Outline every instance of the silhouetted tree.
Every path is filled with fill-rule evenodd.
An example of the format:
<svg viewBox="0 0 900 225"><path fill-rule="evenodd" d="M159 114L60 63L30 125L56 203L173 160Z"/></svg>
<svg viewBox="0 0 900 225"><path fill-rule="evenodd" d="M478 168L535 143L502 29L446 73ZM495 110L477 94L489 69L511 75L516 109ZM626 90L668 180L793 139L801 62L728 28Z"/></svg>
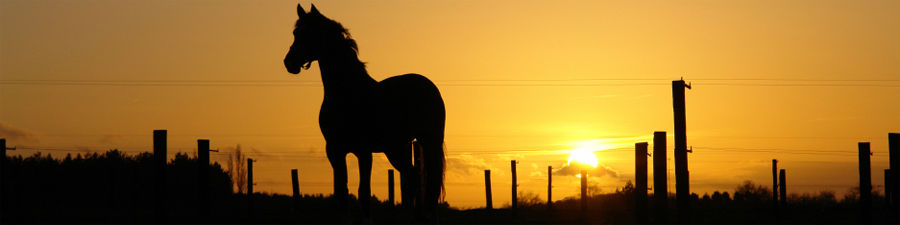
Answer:
<svg viewBox="0 0 900 225"><path fill-rule="evenodd" d="M734 200L741 201L762 201L766 200L771 199L771 191L767 187L753 183L752 181L747 180L742 184L737 187L734 193Z"/></svg>
<svg viewBox="0 0 900 225"><path fill-rule="evenodd" d="M537 193L531 192L519 192L517 195L517 206L525 208L530 207L541 207L545 206L546 201L541 199Z"/></svg>
<svg viewBox="0 0 900 225"><path fill-rule="evenodd" d="M152 205L152 196L147 194L153 192L152 178L153 174L152 154L147 152L131 155L114 149L104 153L70 154L58 160L48 154L36 153L29 157L16 156L8 158L9 178L1 184L12 193L14 198L2 199L14 207L5 208L4 217L0 219L4 223L84 223L113 222L126 223L147 222ZM197 211L193 208L196 192L197 160L179 152L167 166L167 191L170 215L178 217L191 217ZM231 195L231 181L219 164L213 164L210 170L210 193L215 201L226 201Z"/></svg>
<svg viewBox="0 0 900 225"><path fill-rule="evenodd" d="M234 184L236 189L236 193L245 193L247 185L247 179L246 156L242 153L240 144L237 144L233 153L229 157L228 168L228 172Z"/></svg>

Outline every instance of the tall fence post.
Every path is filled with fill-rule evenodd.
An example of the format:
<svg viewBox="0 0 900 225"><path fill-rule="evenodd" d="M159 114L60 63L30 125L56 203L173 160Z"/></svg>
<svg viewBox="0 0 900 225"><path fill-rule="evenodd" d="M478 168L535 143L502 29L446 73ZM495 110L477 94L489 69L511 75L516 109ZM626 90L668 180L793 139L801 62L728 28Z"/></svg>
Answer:
<svg viewBox="0 0 900 225"><path fill-rule="evenodd" d="M247 158L247 193L248 213L248 217L252 220L254 216L253 201L253 192L254 194L253 188L254 184L253 179L253 162L256 161L251 158Z"/></svg>
<svg viewBox="0 0 900 225"><path fill-rule="evenodd" d="M782 206L786 206L787 202L786 181L786 173L785 169L780 169L779 178L779 183L780 201Z"/></svg>
<svg viewBox="0 0 900 225"><path fill-rule="evenodd" d="M7 175L7 170L6 166L7 162L6 151L6 139L0 137L0 218L8 218L7 205L9 201L7 197L7 193L6 186L9 181Z"/></svg>
<svg viewBox="0 0 900 225"><path fill-rule="evenodd" d="M486 209L493 209L492 204L492 200L491 181L490 170L485 170L484 173L486 200Z"/></svg>
<svg viewBox="0 0 900 225"><path fill-rule="evenodd" d="M772 189L773 197L772 201L773 213L775 220L777 221L779 216L778 211L778 204L779 198L778 191L777 191L779 187L778 182L778 176L777 161L776 159L772 159L772 174L773 184Z"/></svg>
<svg viewBox="0 0 900 225"><path fill-rule="evenodd" d="M157 223L166 223L167 211L167 206L165 205L167 188L166 181L167 148L167 130L153 130L153 157L155 185L154 184L155 199L154 197L155 205L154 210L156 218L155 217Z"/></svg>
<svg viewBox="0 0 900 225"><path fill-rule="evenodd" d="M870 154L870 142L858 142L859 154L859 176L860 212L860 223L871 223L871 188Z"/></svg>
<svg viewBox="0 0 900 225"><path fill-rule="evenodd" d="M395 193L394 170L389 168L388 173L388 181L389 201L391 206L395 206Z"/></svg>
<svg viewBox="0 0 900 225"><path fill-rule="evenodd" d="M300 199L301 197L299 187L299 180L298 169L292 169L291 171L292 185L292 193L293 193L292 197L294 209L299 212L300 206Z"/></svg>
<svg viewBox="0 0 900 225"><path fill-rule="evenodd" d="M894 222L900 222L900 133L888 133L889 149L889 169L891 170L890 177L892 186L891 190L892 204L893 208Z"/></svg>
<svg viewBox="0 0 900 225"><path fill-rule="evenodd" d="M585 214L587 210L587 200L588 196L587 189L587 171L583 170L582 170L580 174L581 174L581 209L582 215L586 215Z"/></svg>
<svg viewBox="0 0 900 225"><path fill-rule="evenodd" d="M667 218L667 209L668 205L667 194L667 175L666 152L666 132L662 131L654 132L654 137L653 141L654 147L652 158L653 158L653 166L654 184L653 188L654 192L654 213L656 220L654 223L661 224L668 223Z"/></svg>
<svg viewBox="0 0 900 225"><path fill-rule="evenodd" d="M674 151L676 179L676 199L678 211L678 222L684 224L689 223L691 219L690 200L691 197L690 188L687 153L689 152L686 141L686 122L685 99L685 88L689 89L692 87L683 80L672 81L674 123L675 147Z"/></svg>
<svg viewBox="0 0 900 225"><path fill-rule="evenodd" d="M547 205L548 209L552 209L552 166L548 166L547 171L548 180L547 191Z"/></svg>
<svg viewBox="0 0 900 225"><path fill-rule="evenodd" d="M197 142L198 147L197 152L198 169L197 172L197 197L198 217L201 221L205 221L208 219L210 211L209 198L209 179L210 143L208 139L198 139Z"/></svg>
<svg viewBox="0 0 900 225"><path fill-rule="evenodd" d="M646 142L635 143L635 192L636 190L635 199L635 219L636 223L647 223L647 201L648 195L647 196L648 183L647 165L648 147L648 143Z"/></svg>
<svg viewBox="0 0 900 225"><path fill-rule="evenodd" d="M511 193L511 209L516 210L517 208L517 179L516 164L517 164L516 160L511 160L511 178L512 176Z"/></svg>

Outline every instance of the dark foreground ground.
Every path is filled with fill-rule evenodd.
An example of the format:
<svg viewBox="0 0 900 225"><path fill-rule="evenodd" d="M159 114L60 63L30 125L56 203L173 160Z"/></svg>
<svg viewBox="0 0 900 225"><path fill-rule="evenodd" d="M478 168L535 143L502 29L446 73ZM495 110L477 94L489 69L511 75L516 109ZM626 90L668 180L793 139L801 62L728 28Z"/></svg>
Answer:
<svg viewBox="0 0 900 225"><path fill-rule="evenodd" d="M231 174L215 163L209 168L208 185L201 187L197 183L198 165L197 160L180 153L167 164L163 198L157 197L152 154L126 155L118 151L112 151L102 154L76 155L59 158L38 154L27 158L17 157L7 158L3 164L0 203L0 224L295 224L358 224L359 207L354 198L348 215L335 209L331 196L305 195L295 201L291 196L257 193L250 198L243 194L234 194ZM779 206L777 218L769 188L748 182L738 186L731 194L726 192L700 196L693 195L690 214L682 212L675 208L674 196L668 196L666 218L660 218L653 208L653 199L648 199L647 209L641 217L636 216L636 191L630 183L612 193L588 196L586 211L582 211L580 199L565 199L557 201L549 209L545 201L530 193L520 193L518 209L512 211L508 206L490 210L484 209L460 210L444 205L438 210L439 224L631 224L643 222L654 223L677 223L679 213L690 216L689 223L702 224L748 224L771 223L804 224L848 224L870 222L878 224L897 224L896 216L878 192L874 192L870 210L864 215L860 208L858 191L838 199L833 193L827 192L812 194L789 194L787 203ZM374 224L409 224L413 220L407 210L376 199L372 206ZM209 195L208 215L198 203L200 189ZM484 193L465 193L475 195Z"/></svg>
<svg viewBox="0 0 900 225"><path fill-rule="evenodd" d="M349 216L336 213L332 198L319 195L302 197L296 206L291 197L283 195L270 195L256 194L252 203L252 211L245 195L235 195L226 199L218 199L211 208L209 217L199 217L196 208L186 205L169 207L164 218L158 218L152 209L125 204L99 208L89 207L53 207L53 202L45 202L34 208L18 208L4 211L2 220L3 224L123 224L154 224L159 223L182 224L344 224L348 223L359 224L357 204L351 207ZM526 202L516 210L506 208L489 210L485 209L458 210L444 206L439 211L439 224L632 224L637 223L632 196L625 192L592 196L588 202L588 209L583 214L580 210L580 201L576 199L567 199L555 202L553 208L548 209L546 204L530 204ZM807 224L849 224L861 222L859 207L851 202L805 201L797 200L779 208L781 216L776 221L770 201L694 199L690 223L701 224L749 224L772 223ZM412 216L400 206L392 206L384 202L377 202L373 208L373 223L378 224L412 224ZM897 224L888 217L887 209L876 204L871 213L870 220L877 224ZM674 201L670 201L669 211L665 223L677 223L677 213L674 209ZM658 223L651 207L646 216L647 222Z"/></svg>

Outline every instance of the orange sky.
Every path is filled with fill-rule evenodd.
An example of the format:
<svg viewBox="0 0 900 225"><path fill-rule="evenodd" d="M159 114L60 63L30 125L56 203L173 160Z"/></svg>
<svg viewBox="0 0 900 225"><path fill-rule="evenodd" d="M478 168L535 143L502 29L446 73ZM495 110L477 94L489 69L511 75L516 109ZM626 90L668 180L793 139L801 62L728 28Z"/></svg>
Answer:
<svg viewBox="0 0 900 225"><path fill-rule="evenodd" d="M545 196L546 166L561 167L578 143L595 143L595 148L626 148L595 152L601 164L619 175L592 179L604 191L611 191L633 177L633 142L650 142L653 130L673 132L670 80L683 77L695 86L686 93L688 142L695 150L689 157L693 192L730 191L743 179L769 185L771 159L778 158L788 174L788 192L845 191L857 183L856 142L871 141L873 181L879 190L887 163L887 132L900 132L900 14L900 1L332 1L314 2L323 14L344 24L360 45L360 56L376 80L404 73L422 73L437 82L447 106L448 202L455 207L483 206L482 169L492 169L495 205L509 204L509 160L519 160L519 190ZM10 145L65 149L150 151L152 129L168 129L170 152L193 152L198 138L209 138L213 147L226 151L240 144L259 160L255 168L259 191L289 193L289 168L300 168L302 193L331 193L331 177L316 119L323 94L317 66L296 76L287 73L281 62L291 41L297 1L30 1L0 0L0 129ZM373 171L373 194L385 198L387 161L379 153ZM555 198L577 194L575 177L555 177ZM351 191L356 192L355 167L351 166ZM22 84L16 80L51 80L33 84ZM31 155L35 150L17 150L15 154ZM223 155L213 155L213 160L225 160Z"/></svg>

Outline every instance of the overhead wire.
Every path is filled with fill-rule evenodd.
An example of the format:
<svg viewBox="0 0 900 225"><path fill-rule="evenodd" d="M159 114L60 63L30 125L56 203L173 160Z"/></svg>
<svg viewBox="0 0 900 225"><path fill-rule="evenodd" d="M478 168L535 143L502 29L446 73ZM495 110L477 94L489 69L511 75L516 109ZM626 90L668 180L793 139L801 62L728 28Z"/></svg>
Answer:
<svg viewBox="0 0 900 225"><path fill-rule="evenodd" d="M229 87L242 86L298 86L317 87L322 86L320 81L296 80L62 80L40 79L0 79L0 85L54 85L77 86L194 86L199 87L208 86L212 87L217 86ZM629 86L668 85L669 79L651 78L586 78L582 79L479 79L435 80L441 86L467 86L471 87L488 86L512 86L535 87L572 86ZM900 87L900 79L811 79L747 78L698 78L690 80L702 85L721 86L778 86L801 87L808 86L831 87ZM646 81L660 81L657 83L650 83ZM705 81L719 81L707 83Z"/></svg>
<svg viewBox="0 0 900 225"><path fill-rule="evenodd" d="M702 150L726 152L757 153L798 154L809 155L854 155L859 153L854 151L838 150L795 149L789 148L752 148L730 147L692 146L693 150ZM494 155L527 154L567 154L572 150L568 149L539 149L511 148L509 149L486 150L462 149L457 149L453 152L446 152L446 154L455 156L462 155ZM246 151L242 154L249 155L254 155L254 157L290 157L299 158L324 156L324 152L314 151L262 151L258 152ZM18 145L16 149L27 150L61 152L98 153L102 153L103 151L88 149L82 146L66 147L32 146L28 146ZM620 148L598 149L594 150L595 153L627 151L633 150L633 147L618 147ZM128 150L123 150L116 148L109 148L109 150L118 150L125 153L137 154L153 152L152 151ZM233 154L233 151L221 151L217 152L211 152L211 155L226 155ZM189 153L185 152L173 151L168 154ZM278 149L286 149L284 148L275 148Z"/></svg>

